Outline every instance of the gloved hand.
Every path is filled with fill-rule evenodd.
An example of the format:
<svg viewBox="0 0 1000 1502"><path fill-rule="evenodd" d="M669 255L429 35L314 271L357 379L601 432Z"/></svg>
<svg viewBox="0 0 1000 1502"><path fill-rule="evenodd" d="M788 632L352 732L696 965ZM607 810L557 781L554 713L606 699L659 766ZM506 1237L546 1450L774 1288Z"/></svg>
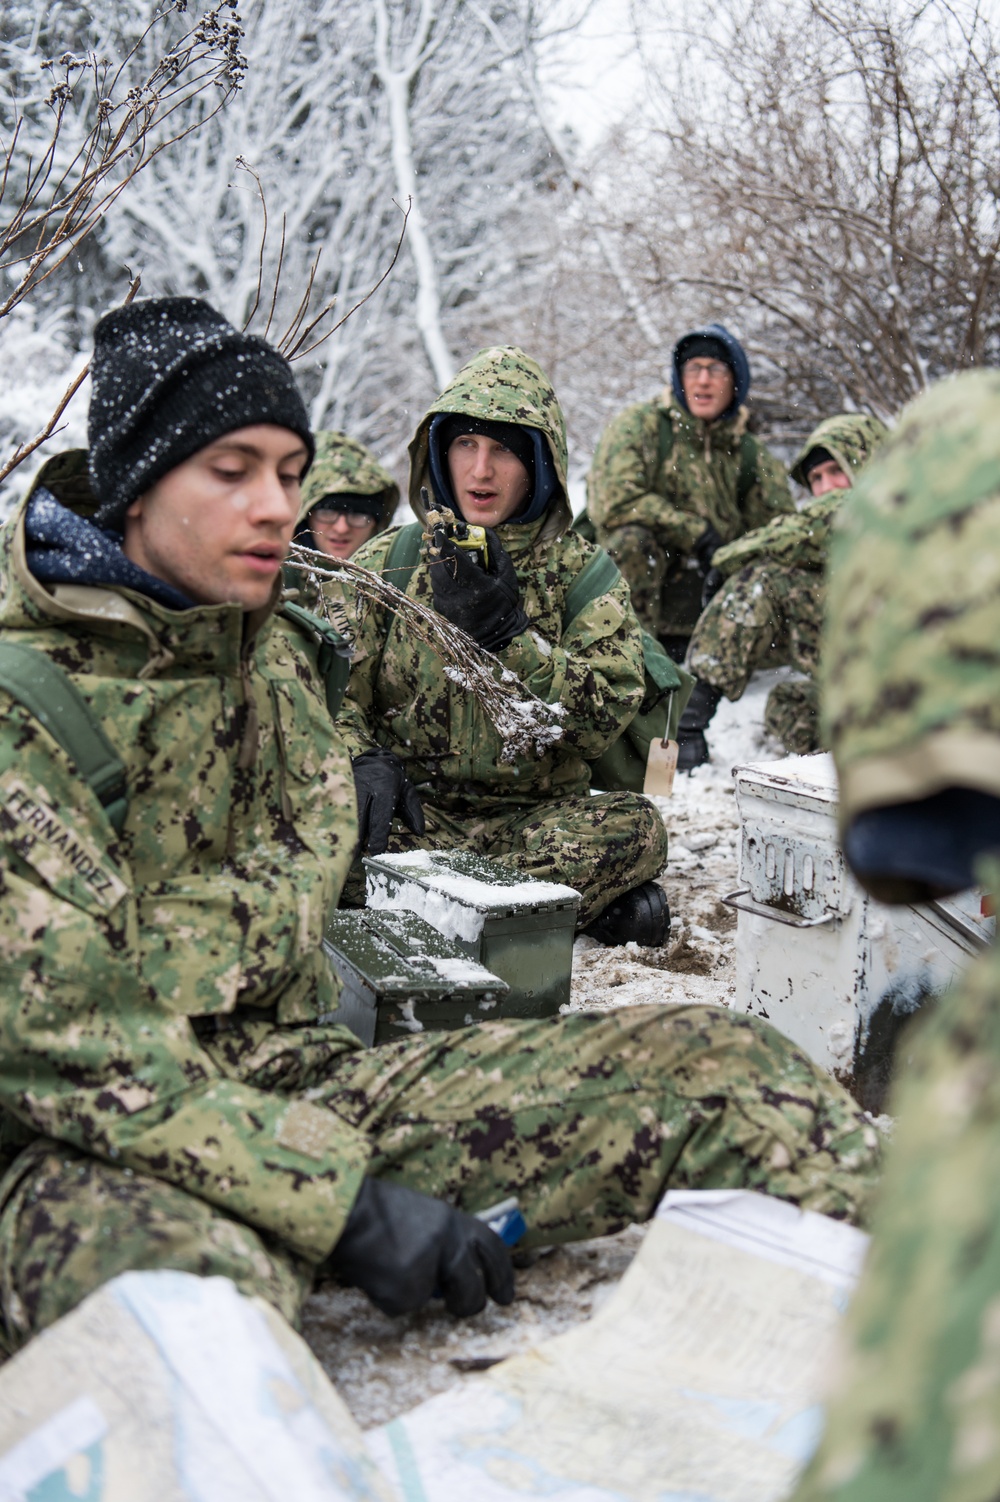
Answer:
<svg viewBox="0 0 1000 1502"><path fill-rule="evenodd" d="M529 625L528 619L520 604L520 588L514 565L495 532L487 528L488 568L484 569L451 539L442 525L434 529L429 562L435 609L488 651L499 652Z"/></svg>
<svg viewBox="0 0 1000 1502"><path fill-rule="evenodd" d="M388 1181L366 1178L327 1265L343 1284L360 1287L385 1314L396 1315L416 1311L439 1290L450 1313L465 1317L481 1312L488 1296L501 1305L513 1302L514 1280L509 1251L497 1235L481 1221L434 1198Z"/></svg>
<svg viewBox="0 0 1000 1502"><path fill-rule="evenodd" d="M703 578L701 596L701 607L703 611L725 582L724 576L720 569L713 566L708 569Z"/></svg>
<svg viewBox="0 0 1000 1502"><path fill-rule="evenodd" d="M391 821L397 814L414 834L423 835L425 831L425 820L419 797L399 758L384 748L374 748L352 759L352 764L358 805L359 849L374 856L387 850Z"/></svg>
<svg viewBox="0 0 1000 1502"><path fill-rule="evenodd" d="M707 574L711 566L712 557L715 551L723 545L723 540L712 524L708 524L705 530L694 545L693 552L703 575Z"/></svg>

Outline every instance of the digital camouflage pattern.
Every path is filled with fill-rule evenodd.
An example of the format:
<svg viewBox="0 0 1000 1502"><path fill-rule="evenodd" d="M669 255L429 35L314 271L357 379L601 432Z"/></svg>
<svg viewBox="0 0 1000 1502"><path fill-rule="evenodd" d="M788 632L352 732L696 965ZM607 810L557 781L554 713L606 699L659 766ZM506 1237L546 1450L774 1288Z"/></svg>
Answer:
<svg viewBox="0 0 1000 1502"><path fill-rule="evenodd" d="M854 813L885 802L920 798L956 781L1000 795L1000 636L996 601L1000 592L1000 444L996 425L1000 402L1000 372L980 370L943 381L905 411L891 443L844 508L832 553L828 632L823 671L824 721L840 767L842 809Z"/></svg>
<svg viewBox="0 0 1000 1502"><path fill-rule="evenodd" d="M717 550L712 561L728 579L701 614L687 650L690 670L734 701L741 697L755 669L787 665L811 679L818 665L825 596L825 569L831 533L848 491L835 489L807 503L800 511L782 516ZM824 745L818 713L818 695L810 682L779 684L770 692L765 711L765 728L793 754L809 754ZM822 422L807 439L791 472L802 483L801 464L815 448L825 447L847 474L854 477L888 434L880 420L861 414L842 414Z"/></svg>
<svg viewBox="0 0 1000 1502"><path fill-rule="evenodd" d="M701 576L691 558L693 547L710 523L725 543L793 508L782 465L754 438L755 478L742 508L738 502L741 444L749 413L744 406L733 418L708 423L689 414L668 390L652 401L631 406L612 420L600 438L587 480L588 509L599 541L612 555L631 586L633 604L643 625L655 635L689 634L700 612ZM663 420L670 424L673 441L665 445L660 428Z"/></svg>
<svg viewBox="0 0 1000 1502"><path fill-rule="evenodd" d="M825 571L831 533L846 491L834 490L807 502L801 509L780 517L717 550L712 563L727 577L751 563L763 560ZM790 474L800 484L806 486L804 462L816 448L825 448L852 482L889 435L880 419L864 414L841 414L824 420L809 436L793 463Z"/></svg>
<svg viewBox="0 0 1000 1502"><path fill-rule="evenodd" d="M666 831L651 802L630 794L590 799L588 761L598 758L641 704L644 679L640 632L623 578L563 627L565 596L595 549L569 528L570 510L563 492L535 523L502 525L497 532L518 573L522 604L532 625L499 654L500 661L537 697L563 707L562 737L542 757L502 763L500 737L475 699L446 677L436 653L410 635L398 614L388 626L384 610L361 607L347 585L331 584L330 595L343 593L356 644L351 680L339 723L353 755L380 743L399 756L419 791L430 823L421 844L474 849L504 857L527 875L551 875L560 813L570 819L561 848L563 877L582 891L581 924L622 892L659 873L667 859ZM566 472L565 426L554 392L536 364L517 349L481 352L455 379L432 408L539 426L548 439L562 483ZM419 516L429 419L425 417L410 448L416 472L410 495ZM364 545L353 561L381 572L393 540L391 532ZM434 608L429 568L423 558L406 587L408 595ZM414 841L396 821L389 849L412 848Z"/></svg>
<svg viewBox="0 0 1000 1502"><path fill-rule="evenodd" d="M26 569L22 507L2 532L0 635L49 654L69 673L126 764L131 804L120 839L66 754L28 711L0 692L0 966L5 1004L0 1014L0 1127L4 1143L47 1135L134 1172L153 1174L242 1219L316 1261L331 1250L356 1193L369 1152L363 1137L326 1110L247 1085L213 1064L192 1031L191 1018L260 1017L261 1049L274 1049L335 1008L337 993L320 944L327 914L335 904L357 840L351 765L330 722L314 646L290 621L221 604L173 613L132 592L79 586L42 587ZM61 500L88 510L83 453L48 464L39 479ZM336 1047L351 1048L351 1035L339 1032Z"/></svg>
<svg viewBox="0 0 1000 1502"><path fill-rule="evenodd" d="M316 433L316 457L301 487L301 520L327 496L350 494L382 497L382 511L376 528L380 532L390 525L399 500L399 488L392 475L379 464L373 453L358 441L341 432L330 430Z"/></svg>
<svg viewBox="0 0 1000 1502"><path fill-rule="evenodd" d="M450 1033L425 1034L371 1050L330 1051L321 1065L286 1046L268 1057L239 1027L205 1044L217 1068L280 1101L326 1075L309 1090L313 1110L327 1106L340 1131L355 1133L371 1146L368 1170L474 1211L516 1193L528 1226L527 1247L608 1233L649 1216L666 1188L754 1188L840 1219L864 1221L878 1166L876 1134L846 1092L766 1024L716 1008L650 1006L597 1015L487 1024ZM97 1285L125 1268L159 1266L231 1277L244 1291L262 1294L294 1321L317 1270L265 1235L165 1183L44 1141L27 1150L6 1185L6 1207L0 1218L0 1261L7 1344L14 1345L73 1306Z"/></svg>
<svg viewBox="0 0 1000 1502"><path fill-rule="evenodd" d="M539 538L540 543L561 536L570 526L572 514L568 498L568 451L565 418L553 387L539 365L517 346L498 346L479 351L457 374L425 414L409 446L410 463L409 498L415 514L423 520L421 489L431 489L428 454L430 424L436 413L458 413L495 421L515 423L539 430L545 435L554 464L560 487L547 508Z"/></svg>
<svg viewBox="0 0 1000 1502"><path fill-rule="evenodd" d="M789 472L795 482L808 489L807 461L814 450L821 448L827 451L853 483L859 473L888 437L888 430L881 420L869 414L855 413L842 413L823 420L810 434L794 459Z"/></svg>
<svg viewBox="0 0 1000 1502"><path fill-rule="evenodd" d="M818 666L823 612L823 575L806 567L790 568L781 563L761 562L745 566L715 595L701 615L689 642L686 665L696 677L720 690L730 701L740 699L754 670L786 664L810 678ZM765 710L766 727L791 753L808 754L820 748L821 740L816 693L787 693L792 684L778 684L770 691Z"/></svg>
<svg viewBox="0 0 1000 1502"><path fill-rule="evenodd" d="M905 1036L906 1068L895 1082L888 1107L897 1121L875 1216L871 1251L850 1310L822 1445L794 1496L797 1502L991 1502L1000 1489L1000 952L996 945L935 1008L922 1012ZM956 784L1000 794L1000 371L978 371L945 380L908 407L892 439L845 506L832 551L823 693L841 787L841 818L845 825L865 809L917 799ZM1000 891L1000 860L982 860L980 878L987 891Z"/></svg>

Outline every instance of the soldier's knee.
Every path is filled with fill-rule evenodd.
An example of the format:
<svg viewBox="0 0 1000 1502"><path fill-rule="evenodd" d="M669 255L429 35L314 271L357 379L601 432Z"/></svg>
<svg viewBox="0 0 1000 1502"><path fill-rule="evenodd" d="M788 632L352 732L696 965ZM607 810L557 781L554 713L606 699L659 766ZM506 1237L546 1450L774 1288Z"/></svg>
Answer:
<svg viewBox="0 0 1000 1502"><path fill-rule="evenodd" d="M0 1212L0 1293L6 1344L11 1350L73 1308L97 1288L124 1271L167 1269L228 1278L245 1293L263 1297L294 1323L312 1278L307 1267L285 1250L267 1245L253 1229L174 1186L54 1144L35 1144L23 1153L6 1181L15 1184Z"/></svg>

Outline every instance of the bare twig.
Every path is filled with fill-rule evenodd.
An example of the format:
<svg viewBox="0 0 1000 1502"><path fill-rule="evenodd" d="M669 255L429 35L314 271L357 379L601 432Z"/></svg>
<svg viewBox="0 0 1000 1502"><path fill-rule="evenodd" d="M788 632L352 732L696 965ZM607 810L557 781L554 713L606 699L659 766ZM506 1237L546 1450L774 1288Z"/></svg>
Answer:
<svg viewBox="0 0 1000 1502"><path fill-rule="evenodd" d="M388 608L404 621L408 635L424 643L442 660L446 677L475 697L502 740L501 761L512 762L523 757L541 757L561 736L561 707L545 703L532 694L494 657L432 608L404 594L379 573L296 544L290 550L289 561L300 569L319 600L320 608L329 611L322 584L330 580L348 580L356 596L368 605Z"/></svg>
<svg viewBox="0 0 1000 1502"><path fill-rule="evenodd" d="M89 360L73 379L60 399L43 428L31 439L18 446L8 460L0 466L0 485L4 482L12 472L56 432L59 421L89 372L90 364ZM131 279L128 292L123 300L122 307L131 303L140 288L140 276L135 276Z"/></svg>

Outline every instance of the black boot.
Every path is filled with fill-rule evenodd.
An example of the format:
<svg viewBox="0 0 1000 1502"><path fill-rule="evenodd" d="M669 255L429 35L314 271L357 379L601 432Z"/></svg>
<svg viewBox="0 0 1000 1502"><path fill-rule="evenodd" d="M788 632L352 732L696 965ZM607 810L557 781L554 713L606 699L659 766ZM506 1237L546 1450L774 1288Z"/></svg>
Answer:
<svg viewBox="0 0 1000 1502"><path fill-rule="evenodd" d="M660 947L668 941L670 926L670 916L666 896L661 887L652 881L647 881L615 898L582 932L604 945L623 945L632 940L642 947Z"/></svg>
<svg viewBox="0 0 1000 1502"><path fill-rule="evenodd" d="M721 691L702 680L696 679L691 695L679 722L677 738L679 750L678 755L678 771L690 771L708 761L709 754L704 732L709 723L722 696Z"/></svg>

